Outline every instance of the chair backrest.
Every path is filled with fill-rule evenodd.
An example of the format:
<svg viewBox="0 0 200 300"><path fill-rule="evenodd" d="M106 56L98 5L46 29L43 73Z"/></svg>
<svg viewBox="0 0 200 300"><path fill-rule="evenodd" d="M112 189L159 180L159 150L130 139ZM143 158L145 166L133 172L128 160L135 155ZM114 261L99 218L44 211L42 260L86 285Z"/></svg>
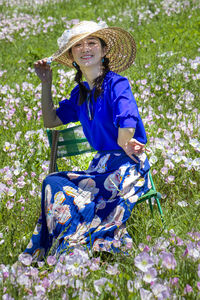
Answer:
<svg viewBox="0 0 200 300"><path fill-rule="evenodd" d="M82 154L87 153L95 152L96 150L93 148L91 146L88 142L83 132L82 126L81 125L77 125L72 127L71 127L61 130L53 130L47 129L47 134L51 149L51 157L50 162L49 173L55 172L56 168L56 162L57 158L74 156Z"/></svg>

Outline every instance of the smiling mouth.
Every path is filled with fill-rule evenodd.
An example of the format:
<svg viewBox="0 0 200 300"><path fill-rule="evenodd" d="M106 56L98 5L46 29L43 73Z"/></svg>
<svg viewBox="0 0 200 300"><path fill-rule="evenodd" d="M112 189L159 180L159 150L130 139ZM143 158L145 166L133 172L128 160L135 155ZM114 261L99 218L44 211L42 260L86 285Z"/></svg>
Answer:
<svg viewBox="0 0 200 300"><path fill-rule="evenodd" d="M93 55L84 55L86 56L82 56L81 59L87 60L93 57Z"/></svg>

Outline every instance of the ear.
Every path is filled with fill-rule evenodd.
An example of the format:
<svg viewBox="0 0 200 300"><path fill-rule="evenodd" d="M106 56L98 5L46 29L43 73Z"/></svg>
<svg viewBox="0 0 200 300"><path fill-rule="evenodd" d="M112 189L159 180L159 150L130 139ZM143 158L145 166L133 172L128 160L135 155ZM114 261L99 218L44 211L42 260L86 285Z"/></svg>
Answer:
<svg viewBox="0 0 200 300"><path fill-rule="evenodd" d="M70 48L67 52L67 54L68 58L72 60L73 62L74 59L72 54L72 50Z"/></svg>

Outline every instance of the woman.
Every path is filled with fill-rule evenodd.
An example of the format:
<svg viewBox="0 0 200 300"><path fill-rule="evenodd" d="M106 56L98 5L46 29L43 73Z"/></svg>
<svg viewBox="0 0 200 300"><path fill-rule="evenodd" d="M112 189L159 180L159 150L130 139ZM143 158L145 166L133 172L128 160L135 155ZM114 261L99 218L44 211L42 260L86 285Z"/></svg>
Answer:
<svg viewBox="0 0 200 300"><path fill-rule="evenodd" d="M59 50L51 57L50 61L56 61L70 67L74 67L77 71L75 79L78 84L72 91L70 99L61 101L58 108L54 108L51 91L52 75L48 59L44 59L35 63L35 70L42 83L42 108L45 127L54 127L71 122L81 121L86 138L91 145L98 151L87 170L79 172L61 172L50 175L43 181L42 196L42 213L30 242L24 252L31 255L35 261L51 253L58 255L76 247L82 247L87 250L116 252L120 249L124 251L131 247L131 239L126 230L126 223L138 198L149 190L149 182L148 178L149 164L144 151L147 140L143 124L139 114L136 102L127 79L115 73L125 70L134 62L136 50L134 39L127 31L116 27L109 28L104 22L83 21L66 31L58 40ZM87 80L82 82L82 75Z"/></svg>

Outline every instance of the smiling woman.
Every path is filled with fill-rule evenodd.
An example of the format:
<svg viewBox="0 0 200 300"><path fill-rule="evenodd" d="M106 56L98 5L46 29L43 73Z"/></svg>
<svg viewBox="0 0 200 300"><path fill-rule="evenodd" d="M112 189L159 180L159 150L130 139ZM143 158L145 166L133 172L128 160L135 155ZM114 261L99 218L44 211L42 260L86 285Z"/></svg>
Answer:
<svg viewBox="0 0 200 300"><path fill-rule="evenodd" d="M86 62L89 62L89 65L92 65L96 63L100 68L101 64L101 61L103 57L105 54L105 49L101 47L101 44L99 39L94 37L89 37L82 40L76 44L72 47L72 55L73 59L81 66L84 67ZM95 59L96 61L93 60Z"/></svg>
<svg viewBox="0 0 200 300"><path fill-rule="evenodd" d="M131 239L126 229L126 223L138 198L150 189L148 176L149 166L148 160L144 152L147 139L144 127L133 95L128 80L116 73L126 69L134 62L136 50L134 39L127 31L117 27L108 27L104 22L96 23L92 21L84 21L74 26L71 30L66 30L58 40L60 48L50 59L76 69L75 81L79 84L71 91L70 100L66 99L60 102L59 107L55 109L52 100L51 88L52 80L52 72L48 63L48 59L43 59L35 63L35 70L42 83L42 109L45 127L54 127L72 122L80 121L85 135L91 145L97 152L88 169L84 171L54 173L46 177L43 183L42 194L42 213L31 241L24 252L31 255L33 259L37 260L48 254L53 245L53 250L49 253L58 255L80 246L86 250L115 252L124 251L131 247ZM83 75L86 81L82 81Z"/></svg>

